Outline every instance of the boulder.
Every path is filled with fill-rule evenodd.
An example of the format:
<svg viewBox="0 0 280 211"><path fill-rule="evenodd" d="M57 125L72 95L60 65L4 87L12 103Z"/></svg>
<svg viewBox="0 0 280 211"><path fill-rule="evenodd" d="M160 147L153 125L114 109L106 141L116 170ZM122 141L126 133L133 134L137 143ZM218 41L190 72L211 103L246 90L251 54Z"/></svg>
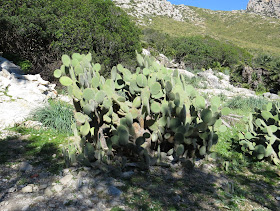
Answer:
<svg viewBox="0 0 280 211"><path fill-rule="evenodd" d="M0 57L0 119L0 129L7 127L11 127L15 125L21 123L34 111L38 108L45 106L48 102L48 98L54 98L58 95L55 89L55 84L51 84L47 81L43 80L39 74L35 75L27 75L23 74L20 68L11 62L4 58Z"/></svg>

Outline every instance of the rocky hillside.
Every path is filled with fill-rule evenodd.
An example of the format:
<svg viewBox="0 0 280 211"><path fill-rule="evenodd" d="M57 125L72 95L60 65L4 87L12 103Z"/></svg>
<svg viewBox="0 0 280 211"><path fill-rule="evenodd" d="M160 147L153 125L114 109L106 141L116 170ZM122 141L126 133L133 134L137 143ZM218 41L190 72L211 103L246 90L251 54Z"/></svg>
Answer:
<svg viewBox="0 0 280 211"><path fill-rule="evenodd" d="M253 12L259 14L265 15L267 16L276 17L280 18L280 0L250 0L247 6L247 11L249 12Z"/></svg>
<svg viewBox="0 0 280 211"><path fill-rule="evenodd" d="M224 11L217 11L189 6L183 5L172 5L169 1L165 0L158 1L154 0L113 0L115 4L123 9L142 27L149 27L163 32L173 36L181 36L204 35L209 36L222 41L229 41L239 46L250 50L253 52L259 51L268 52L275 55L279 55L280 51L280 39L279 35L280 31L280 19L257 14L257 13L244 10ZM274 11L279 11L279 0L272 0L268 5L273 5ZM247 8L251 8L252 3L257 1L250 0Z"/></svg>

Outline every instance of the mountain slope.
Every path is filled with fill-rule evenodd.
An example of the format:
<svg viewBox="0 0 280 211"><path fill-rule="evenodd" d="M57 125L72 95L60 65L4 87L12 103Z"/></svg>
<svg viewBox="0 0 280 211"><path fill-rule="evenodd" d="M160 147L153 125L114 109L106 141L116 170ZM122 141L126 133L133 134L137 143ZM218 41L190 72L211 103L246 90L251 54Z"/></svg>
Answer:
<svg viewBox="0 0 280 211"><path fill-rule="evenodd" d="M268 52L275 55L280 54L280 19L258 15L254 13L248 13L242 10L238 11L215 11L182 5L173 5L169 2L165 0L160 1L152 0L114 0L116 4L121 7L139 23L143 27L150 27L168 34L172 36L199 35L207 35L220 40L229 41L241 47L243 47L253 52Z"/></svg>

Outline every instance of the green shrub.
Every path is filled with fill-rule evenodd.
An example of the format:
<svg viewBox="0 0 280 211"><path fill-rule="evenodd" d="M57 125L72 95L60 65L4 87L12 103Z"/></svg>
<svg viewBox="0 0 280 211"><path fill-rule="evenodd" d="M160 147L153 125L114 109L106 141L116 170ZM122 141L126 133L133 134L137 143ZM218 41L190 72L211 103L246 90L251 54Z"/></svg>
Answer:
<svg viewBox="0 0 280 211"><path fill-rule="evenodd" d="M31 0L20 1L8 0L2 0L0 12L0 29L1 33L0 40L0 46L4 51L4 55L9 54L20 56L22 60L29 60L32 64L32 69L36 72L45 71L50 72L49 69L56 69L50 66L57 65L58 61L63 53L81 52L90 52L94 55L95 62L103 61L104 67L110 67L119 63L123 63L129 66L136 65L133 62L135 50L140 50L140 44L139 40L140 30L130 21L128 16L110 0L39 0L35 1Z"/></svg>
<svg viewBox="0 0 280 211"><path fill-rule="evenodd" d="M63 102L57 101L50 101L50 104L47 106L36 110L33 116L34 120L36 120L44 124L43 125L43 126L51 128L64 133L72 133L72 131L71 126L74 120L73 109L73 107Z"/></svg>
<svg viewBox="0 0 280 211"><path fill-rule="evenodd" d="M272 55L266 54L261 54L254 58L254 67L257 68L262 68L268 72L263 76L264 84L267 88L273 89L276 91L274 92L280 91L280 57L270 56Z"/></svg>
<svg viewBox="0 0 280 211"><path fill-rule="evenodd" d="M74 54L70 57L66 55L62 55L63 66L59 69L55 70L54 74L64 86L68 88L69 95L73 98L75 109L75 118L77 123L72 126L76 137L80 138L80 143L77 147L78 156L72 145L65 152L67 162L79 162L89 165L89 162L97 161L112 164L122 165L127 161L133 161L145 168L155 164L161 164L168 161L167 156L173 158L174 162L188 158L203 157L210 152L212 145L218 141L217 130L226 131L225 127L220 119L220 115L227 115L228 108L220 111L220 99L216 97L211 98L211 107L207 105L205 99L199 95L191 85L185 86L183 76L176 70L168 69L158 64L154 59L137 54L137 59L139 66L134 73L119 64L111 69L111 79L106 79L99 73L101 64L92 62L91 54L84 55Z"/></svg>
<svg viewBox="0 0 280 211"><path fill-rule="evenodd" d="M186 65L192 68L217 68L223 70L223 67L232 67L240 63L251 64L252 60L252 55L244 49L237 46L233 44L219 41L214 39L210 37L197 36L183 37L172 37L168 35L152 29L144 29L143 32L144 35L143 40L148 43L149 43L151 47L156 49L160 52L171 58L175 58L178 62L182 61L186 63Z"/></svg>

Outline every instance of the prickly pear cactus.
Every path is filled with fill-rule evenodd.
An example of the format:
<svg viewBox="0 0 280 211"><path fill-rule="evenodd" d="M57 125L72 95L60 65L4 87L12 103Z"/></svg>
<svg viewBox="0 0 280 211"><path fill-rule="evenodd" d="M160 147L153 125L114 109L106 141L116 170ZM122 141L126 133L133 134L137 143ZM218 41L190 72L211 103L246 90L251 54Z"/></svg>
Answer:
<svg viewBox="0 0 280 211"><path fill-rule="evenodd" d="M63 55L61 68L54 71L54 76L58 78L62 85L67 87L69 95L73 98L76 123L72 125L74 134L80 138L81 151L76 159L82 162L89 162L97 160L101 162L110 163L115 162L117 157L125 157L129 160L140 161L147 166L163 162L167 157L176 160L185 158L202 157L206 155L217 141L218 137L215 131L219 129L224 130L220 120L221 112L219 111L220 101L219 97L213 97L210 104L189 85L185 85L183 77L176 71L167 69L155 62L153 58L136 55L139 65L134 74L120 64L111 69L111 78L105 79L99 72L102 65L92 63L91 54L82 55L76 53L71 56ZM72 156L71 160L75 160Z"/></svg>
<svg viewBox="0 0 280 211"><path fill-rule="evenodd" d="M248 119L247 133L239 133L240 144L243 151L255 157L260 160L266 158L272 161L277 165L280 165L280 104L274 103L268 103L262 110L256 109L255 113L251 114Z"/></svg>

